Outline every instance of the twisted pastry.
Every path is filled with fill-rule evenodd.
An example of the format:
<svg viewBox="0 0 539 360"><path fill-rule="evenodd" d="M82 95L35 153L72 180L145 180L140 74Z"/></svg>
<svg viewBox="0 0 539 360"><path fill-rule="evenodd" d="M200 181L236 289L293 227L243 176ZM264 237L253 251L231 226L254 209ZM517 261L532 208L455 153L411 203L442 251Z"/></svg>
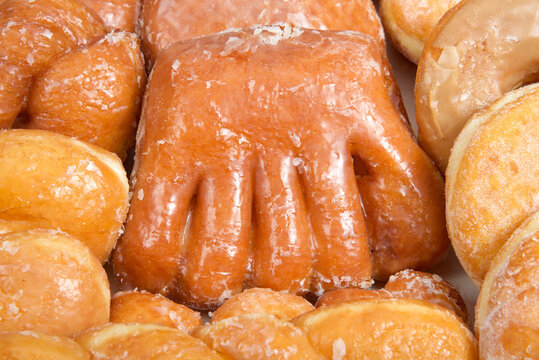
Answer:
<svg viewBox="0 0 539 360"><path fill-rule="evenodd" d="M112 31L117 29L129 32L135 32L136 23L139 16L140 6L140 0L79 0L93 10L100 16L109 31Z"/></svg>
<svg viewBox="0 0 539 360"><path fill-rule="evenodd" d="M65 337L57 337L29 331L22 331L20 332L14 332L0 333L0 358L10 360L26 360L30 359L51 360L90 360L90 356L88 352L81 348L77 343L70 339Z"/></svg>

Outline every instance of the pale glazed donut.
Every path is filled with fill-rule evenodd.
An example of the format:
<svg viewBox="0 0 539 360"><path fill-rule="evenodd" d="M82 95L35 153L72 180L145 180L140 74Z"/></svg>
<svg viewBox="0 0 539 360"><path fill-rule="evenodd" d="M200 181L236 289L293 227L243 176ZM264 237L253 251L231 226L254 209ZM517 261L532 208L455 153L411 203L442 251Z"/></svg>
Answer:
<svg viewBox="0 0 539 360"><path fill-rule="evenodd" d="M59 229L70 234L87 245L96 255L102 263L106 260L118 237L127 214L128 202L128 186L126 174L121 162L115 155L97 147L60 134L39 130L1 130L0 135L0 233L26 229Z"/></svg>
<svg viewBox="0 0 539 360"><path fill-rule="evenodd" d="M175 303L161 295L155 295L147 292L131 291L125 291L123 292L118 292L112 297L111 304L110 322L117 323L144 323L160 325L171 327L185 332L189 332L195 328L202 325L201 314L180 304Z"/></svg>
<svg viewBox="0 0 539 360"><path fill-rule="evenodd" d="M495 100L505 93L537 78L539 67L539 34L536 29L539 25L539 2L535 0L494 1L490 0L466 0L451 9L437 25L427 43L418 68L415 89L415 97L420 143L436 162L441 170L446 168L451 148L455 139L470 116Z"/></svg>
<svg viewBox="0 0 539 360"><path fill-rule="evenodd" d="M193 336L202 340L206 345L230 359L239 360L321 360L325 359L310 343L306 335L298 328L286 321L280 320L269 314L245 314L229 318L195 329Z"/></svg>
<svg viewBox="0 0 539 360"><path fill-rule="evenodd" d="M480 359L539 359L539 323L537 322L539 306L539 290L536 286L539 282L539 211L529 218L513 233L492 262L492 266L486 276L476 306L476 319L475 328L479 339Z"/></svg>
<svg viewBox="0 0 539 360"><path fill-rule="evenodd" d="M139 41L135 34L120 32L107 34L99 40L85 47L79 48L55 61L46 71L35 78L30 90L26 112L27 119L17 124L18 127L48 130L79 138L116 153L123 161L127 157L127 153L134 144L137 121L142 94L145 88L146 76Z"/></svg>
<svg viewBox="0 0 539 360"><path fill-rule="evenodd" d="M476 284L480 284L489 268L492 260L509 236L530 214L539 209L539 140L539 84L524 87L509 93L470 119L456 141L451 154L447 171L446 200L447 224L452 244L464 269Z"/></svg>
<svg viewBox="0 0 539 360"><path fill-rule="evenodd" d="M211 323L231 317L238 316L244 314L252 314L261 313L275 316L281 320L288 321L297 316L314 308L315 307L302 297L291 294L281 292L277 292L270 289L254 288L242 292L229 299L212 314Z"/></svg>
<svg viewBox="0 0 539 360"><path fill-rule="evenodd" d="M44 360L90 360L90 354L72 340L66 337L59 337L47 335L30 331L22 331L20 332L14 332L0 333L0 359L7 360L31 360L35 359Z"/></svg>
<svg viewBox="0 0 539 360"><path fill-rule="evenodd" d="M105 324L109 318L110 295L109 285L106 274L99 262L86 246L66 234L43 230L15 232L0 235L0 332L7 331L32 330L58 336L71 336L86 330L91 327Z"/></svg>
<svg viewBox="0 0 539 360"><path fill-rule="evenodd" d="M425 0L421 1L409 0L380 0L380 15L385 28L393 43L400 52L411 61L416 64L418 63L425 43L433 28L446 12L462 0Z"/></svg>
<svg viewBox="0 0 539 360"><path fill-rule="evenodd" d="M138 139L133 179L133 197L125 232L115 252L115 273L121 284L164 294L198 308L214 308L245 287L266 287L295 293L316 292L350 286L369 287L373 271L375 278L384 278L405 268L432 266L443 257L448 247L443 210L443 181L432 162L414 142L387 95L377 42L359 33L325 32L290 27L271 26L226 32L178 43L163 52L154 68L146 96ZM190 205L194 209L187 222Z"/></svg>
<svg viewBox="0 0 539 360"><path fill-rule="evenodd" d="M92 355L92 360L107 360L112 359L135 360L179 360L221 360L225 359L209 348L201 341L179 330L157 325L145 324L109 324L103 327L90 330L74 339Z"/></svg>
<svg viewBox="0 0 539 360"><path fill-rule="evenodd" d="M383 27L371 0L223 0L203 3L199 0L145 0L142 11L140 30L144 53L150 66L154 64L159 52L175 42L194 38L219 32L231 28L244 28L254 25L269 25L279 23L288 23L297 27L327 30L350 30L364 33L373 37L378 43L383 64L384 79L390 97L395 107L400 111L402 118L406 123L406 113L399 89L386 56Z"/></svg>
<svg viewBox="0 0 539 360"><path fill-rule="evenodd" d="M304 331L313 346L320 351L326 359L354 359L385 360L418 359L433 360L448 359L455 360L460 359L477 360L477 345L473 334L453 311L425 301L406 299L365 299L360 301L348 302L317 309L302 315L292 321L298 327Z"/></svg>
<svg viewBox="0 0 539 360"><path fill-rule="evenodd" d="M129 32L135 32L136 24L139 15L140 7L140 0L79 0L93 10L100 16L109 31L117 29Z"/></svg>
<svg viewBox="0 0 539 360"><path fill-rule="evenodd" d="M436 304L453 311L466 323L468 320L468 313L464 301L456 289L450 284L437 275L410 270L404 270L390 277L384 288L377 290L369 290L353 288L334 290L326 293L318 299L316 306L321 307L327 306L344 302L371 298L402 299L414 299L426 301Z"/></svg>

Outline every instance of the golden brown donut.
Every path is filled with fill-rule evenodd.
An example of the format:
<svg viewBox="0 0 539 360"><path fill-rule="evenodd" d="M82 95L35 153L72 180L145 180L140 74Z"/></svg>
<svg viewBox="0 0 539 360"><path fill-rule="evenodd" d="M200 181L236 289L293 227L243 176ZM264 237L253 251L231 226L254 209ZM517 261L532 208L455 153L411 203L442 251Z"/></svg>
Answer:
<svg viewBox="0 0 539 360"><path fill-rule="evenodd" d="M385 54L385 43L383 27L371 0L223 0L208 3L197 0L145 0L141 15L141 36L144 52L149 65L153 65L159 52L175 42L194 38L219 32L231 28L244 28L254 25L269 25L279 23L288 23L297 27L328 30L350 30L364 33L373 37L379 44L383 64L384 80L393 104L400 111L406 123L406 113L398 87Z"/></svg>
<svg viewBox="0 0 539 360"><path fill-rule="evenodd" d="M139 15L140 7L140 0L79 0L93 10L99 15L104 22L108 30L111 31L117 29L129 32L135 32L136 24Z"/></svg>
<svg viewBox="0 0 539 360"><path fill-rule="evenodd" d="M380 14L384 27L391 39L393 43L401 53L411 61L416 64L418 63L425 43L433 28L446 12L462 0L425 0L421 1L407 0L380 0Z"/></svg>
<svg viewBox="0 0 539 360"><path fill-rule="evenodd" d="M494 259L491 267L485 278L476 307L476 320L475 327L479 340L480 359L539 359L539 325L537 321L537 314L539 307L539 291L537 287L539 280L539 212L536 212L521 225L510 237Z"/></svg>
<svg viewBox="0 0 539 360"><path fill-rule="evenodd" d="M32 77L44 70L59 56L67 51L86 45L93 40L105 34L105 28L101 20L78 1L72 0L36 0L32 1L6 0L0 4L0 128L9 128L25 105Z"/></svg>
<svg viewBox="0 0 539 360"><path fill-rule="evenodd" d="M28 119L17 124L17 127L44 129L79 138L116 153L123 161L127 156L127 151L134 145L136 128L141 98L145 86L146 76L138 38L135 34L120 32L106 34L98 41L69 53L56 61L43 73L35 78L30 91L26 113Z"/></svg>
<svg viewBox="0 0 539 360"><path fill-rule="evenodd" d="M267 314L246 314L235 317L231 317L197 329L191 334L195 337L199 338L211 348L230 359L239 360L322 360L326 359L310 344L308 339L302 331L290 323Z"/></svg>
<svg viewBox="0 0 539 360"><path fill-rule="evenodd" d="M326 359L358 359L381 360L420 359L431 360L450 359L455 360L460 359L477 360L477 345L473 334L453 311L425 301L406 299L366 299L359 301L351 302L320 308L304 314L293 320L294 324L304 331L313 346L320 351Z"/></svg>
<svg viewBox="0 0 539 360"><path fill-rule="evenodd" d="M228 318L245 314L254 314L259 313L272 315L283 321L288 321L297 316L315 308L308 301L301 297L291 294L281 292L277 292L270 289L254 288L242 292L229 299L212 314L211 323Z"/></svg>
<svg viewBox="0 0 539 360"><path fill-rule="evenodd" d="M105 324L109 318L110 295L109 285L105 271L90 250L80 242L63 233L43 230L33 230L0 234L0 332L7 331L32 330L48 334L68 337L86 330L91 327Z"/></svg>
<svg viewBox="0 0 539 360"><path fill-rule="evenodd" d="M107 259L122 229L122 225L126 218L128 205L128 184L126 174L121 162L115 155L97 147L60 134L39 130L2 130L0 134L0 233L26 229L59 229L73 236L87 245L102 263Z"/></svg>
<svg viewBox="0 0 539 360"><path fill-rule="evenodd" d="M14 332L0 333L0 359L7 360L30 360L34 359L45 360L90 360L90 354L79 346L76 342L66 337L57 337L29 331L22 331L20 332Z"/></svg>
<svg viewBox="0 0 539 360"><path fill-rule="evenodd" d="M364 287L371 284L371 272L379 279L406 268L431 266L443 257L448 247L443 209L443 182L433 163L416 144L390 101L384 84L380 53L376 41L360 33L307 30L288 26L253 27L243 31L235 30L174 44L162 53L154 68L146 96L140 127L133 176L133 197L125 232L115 252L115 274L123 287L136 287L163 294L198 308L214 308L246 287L265 287L293 293L317 292L349 286Z"/></svg>
<svg viewBox="0 0 539 360"><path fill-rule="evenodd" d="M536 15L539 10L539 2L535 0L494 1L489 0L465 0L450 10L437 25L425 46L418 68L415 87L415 98L420 144L435 161L442 170L446 168L451 148L455 139L471 115L494 101L505 93L522 85L536 80L539 69L539 36L536 30L539 25L539 19Z"/></svg>
<svg viewBox="0 0 539 360"><path fill-rule="evenodd" d="M102 327L90 330L75 339L82 347L90 352L93 360L121 359L126 360L179 360L221 360L225 359L209 348L201 341L179 330L157 325L145 324L111 324Z"/></svg>
<svg viewBox="0 0 539 360"><path fill-rule="evenodd" d="M202 325L201 314L180 304L175 303L165 297L145 292L133 291L124 291L118 292L112 297L111 304L110 322L117 323L144 323L160 325L176 328L185 332L190 332L195 328Z"/></svg>
<svg viewBox="0 0 539 360"><path fill-rule="evenodd" d="M347 301L382 298L387 299L414 299L426 301L436 304L453 311L466 323L468 320L468 313L464 301L456 289L450 284L437 275L411 270L405 270L391 276L383 289L375 290L369 290L353 288L334 290L326 293L318 299L316 306L321 307L337 304Z"/></svg>
<svg viewBox="0 0 539 360"><path fill-rule="evenodd" d="M451 154L447 171L446 198L447 223L451 241L458 257L464 269L476 284L480 284L489 268L492 261L511 233L532 213L539 209L539 140L539 84L534 84L511 92L471 118L456 141Z"/></svg>

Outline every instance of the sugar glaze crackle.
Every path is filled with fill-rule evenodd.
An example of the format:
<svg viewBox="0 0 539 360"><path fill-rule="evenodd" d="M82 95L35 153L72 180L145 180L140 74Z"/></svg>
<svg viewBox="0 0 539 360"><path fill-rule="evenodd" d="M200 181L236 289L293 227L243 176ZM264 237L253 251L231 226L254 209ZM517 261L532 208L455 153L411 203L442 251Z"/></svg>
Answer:
<svg viewBox="0 0 539 360"><path fill-rule="evenodd" d="M124 235L114 254L115 275L123 287L133 286L165 294L197 308L213 308L245 287L268 287L293 293L320 292L335 288L370 285L373 277L380 279L405 268L432 266L442 258L448 247L443 204L443 180L430 160L417 145L389 99L376 40L358 33L309 30L287 26L271 26L229 31L175 44L162 53L154 68L143 107L132 184L133 197Z"/></svg>

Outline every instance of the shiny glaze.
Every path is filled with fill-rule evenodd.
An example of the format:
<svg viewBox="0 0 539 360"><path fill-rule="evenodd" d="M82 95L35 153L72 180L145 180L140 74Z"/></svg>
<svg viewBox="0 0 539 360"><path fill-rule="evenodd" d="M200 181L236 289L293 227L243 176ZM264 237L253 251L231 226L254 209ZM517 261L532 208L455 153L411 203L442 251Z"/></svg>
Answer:
<svg viewBox="0 0 539 360"><path fill-rule="evenodd" d="M245 31L231 31L176 44L162 53L151 75L138 136L137 153L132 180L133 196L125 233L115 253L115 273L123 287L134 286L165 294L197 307L215 307L245 287L265 287L297 293L314 292L349 286L370 286L372 273L380 279L405 268L432 265L442 258L448 246L444 223L443 182L434 165L415 143L387 96L377 43L370 38L358 33L321 32L291 27L252 27Z"/></svg>
<svg viewBox="0 0 539 360"><path fill-rule="evenodd" d="M244 28L254 25L269 25L279 23L288 23L297 27L327 30L348 30L360 32L370 35L378 42L383 63L384 79L393 103L400 111L405 122L406 112L400 95L400 91L393 76L389 63L385 55L385 43L383 27L371 0L224 0L208 2L201 2L197 0L145 0L141 15L141 37L144 51L149 64L153 66L159 52L175 42L194 38L219 32L229 28Z"/></svg>
<svg viewBox="0 0 539 360"><path fill-rule="evenodd" d="M121 158L125 160L128 150L134 145L136 128L142 96L146 83L146 77L139 41L135 34L123 32L116 32L108 34L88 46L77 49L55 61L44 73L36 76L30 90L26 114L28 119L18 122L17 127L44 129L79 138L116 153Z"/></svg>
<svg viewBox="0 0 539 360"><path fill-rule="evenodd" d="M29 331L23 331L19 332L14 332L0 333L0 358L7 360L28 360L32 359L47 360L90 360L90 354L72 340L66 337L57 337Z"/></svg>
<svg viewBox="0 0 539 360"><path fill-rule="evenodd" d="M29 88L34 75L44 70L59 56L67 51L83 46L100 36L105 35L105 28L101 20L94 14L88 11L86 7L74 0L36 0L32 1L6 0L0 4L0 128L10 128L17 116L25 106Z"/></svg>
<svg viewBox="0 0 539 360"><path fill-rule="evenodd" d="M117 29L129 32L135 32L136 24L140 10L140 0L79 0L93 10L100 16L109 31L112 31Z"/></svg>
<svg viewBox="0 0 539 360"><path fill-rule="evenodd" d="M425 47L418 69L415 88L415 99L420 143L442 170L446 168L451 148L460 131L471 116L509 91L536 80L539 69L539 18L539 2L535 0L513 0L505 1L479 0L466 0L456 6L438 23Z"/></svg>
<svg viewBox="0 0 539 360"><path fill-rule="evenodd" d="M110 301L110 292L106 274L98 260L82 243L67 235L49 230L35 230L0 234L0 332L9 331L32 330L52 335L69 337L95 326L103 325L108 322Z"/></svg>
<svg viewBox="0 0 539 360"><path fill-rule="evenodd" d="M45 229L60 230L72 235L87 245L96 255L102 263L107 259L118 238L127 215L128 201L128 185L126 173L118 157L111 153L100 148L66 136L42 130L1 130L0 135L0 234L16 230Z"/></svg>

